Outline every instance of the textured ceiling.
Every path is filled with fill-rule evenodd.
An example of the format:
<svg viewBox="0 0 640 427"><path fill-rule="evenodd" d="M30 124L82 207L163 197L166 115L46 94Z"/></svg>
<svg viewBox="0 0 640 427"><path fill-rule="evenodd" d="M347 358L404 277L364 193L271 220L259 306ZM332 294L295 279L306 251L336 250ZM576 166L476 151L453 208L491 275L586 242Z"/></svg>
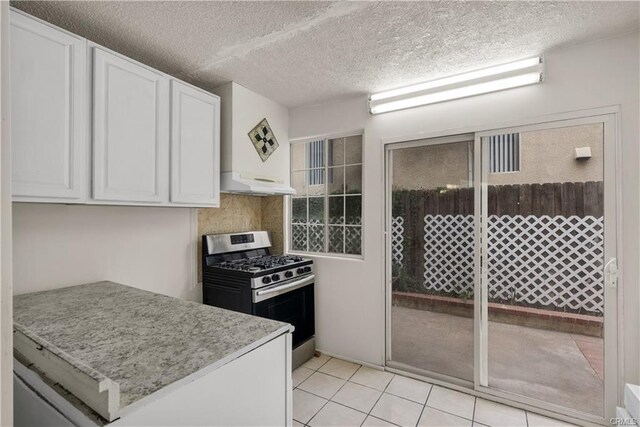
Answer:
<svg viewBox="0 0 640 427"><path fill-rule="evenodd" d="M233 80L289 107L318 103L336 98L392 88L544 52L561 46L610 36L637 29L639 25L640 4L636 2L515 2L454 1L436 2L191 2L15 1L12 5L112 49L204 88L209 88Z"/></svg>

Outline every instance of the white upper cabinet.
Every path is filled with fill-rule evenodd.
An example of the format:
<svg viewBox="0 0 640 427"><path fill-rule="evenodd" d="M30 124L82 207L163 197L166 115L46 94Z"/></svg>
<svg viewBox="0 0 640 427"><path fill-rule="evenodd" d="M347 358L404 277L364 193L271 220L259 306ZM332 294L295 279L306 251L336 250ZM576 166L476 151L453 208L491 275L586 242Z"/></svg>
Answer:
<svg viewBox="0 0 640 427"><path fill-rule="evenodd" d="M93 204L198 207L219 206L220 180L220 98L98 45L16 10L11 10L11 85L12 187L13 201Z"/></svg>
<svg viewBox="0 0 640 427"><path fill-rule="evenodd" d="M168 201L169 100L168 79L165 75L120 56L98 48L93 48L93 199L98 201L143 202L159 203Z"/></svg>
<svg viewBox="0 0 640 427"><path fill-rule="evenodd" d="M220 177L219 162L219 134L220 100L217 96L209 94L179 81L171 80L171 202L176 203L219 206L219 181Z"/></svg>
<svg viewBox="0 0 640 427"><path fill-rule="evenodd" d="M12 167L12 190L15 201L36 201L84 202L88 183L86 152L88 145L86 114L86 40L48 25L18 12L11 11L11 99Z"/></svg>

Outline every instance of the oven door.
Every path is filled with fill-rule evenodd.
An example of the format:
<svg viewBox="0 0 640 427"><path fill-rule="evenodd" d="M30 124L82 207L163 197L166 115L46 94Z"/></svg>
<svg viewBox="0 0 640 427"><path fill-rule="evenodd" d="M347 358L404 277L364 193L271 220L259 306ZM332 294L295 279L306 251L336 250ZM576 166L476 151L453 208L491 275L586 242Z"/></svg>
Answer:
<svg viewBox="0 0 640 427"><path fill-rule="evenodd" d="M259 316L292 324L295 328L293 334L293 348L315 335L314 286L314 274L306 277L272 286L259 289L253 291L253 314Z"/></svg>

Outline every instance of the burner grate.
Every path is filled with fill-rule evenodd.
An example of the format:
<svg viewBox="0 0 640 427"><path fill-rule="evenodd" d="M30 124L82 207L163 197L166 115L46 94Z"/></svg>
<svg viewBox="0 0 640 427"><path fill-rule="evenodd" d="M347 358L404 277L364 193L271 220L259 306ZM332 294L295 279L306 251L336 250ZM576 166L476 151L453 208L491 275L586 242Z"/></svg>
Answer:
<svg viewBox="0 0 640 427"><path fill-rule="evenodd" d="M303 261L302 257L295 255L267 255L259 257L240 259L222 262L214 265L214 267L239 271L256 272L270 269L292 264Z"/></svg>

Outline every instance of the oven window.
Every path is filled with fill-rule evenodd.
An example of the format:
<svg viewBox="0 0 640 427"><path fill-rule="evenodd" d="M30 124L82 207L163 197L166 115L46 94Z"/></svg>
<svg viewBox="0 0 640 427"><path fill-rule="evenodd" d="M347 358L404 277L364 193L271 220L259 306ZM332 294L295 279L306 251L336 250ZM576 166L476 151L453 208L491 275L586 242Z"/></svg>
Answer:
<svg viewBox="0 0 640 427"><path fill-rule="evenodd" d="M289 243L292 251L349 255L362 255L362 169L362 134L330 138L319 138L291 143L291 182L296 192L296 196L291 196L290 205Z"/></svg>
<svg viewBox="0 0 640 427"><path fill-rule="evenodd" d="M314 295L314 288L312 284L262 301L254 304L254 314L258 316L289 323L294 326L292 345L295 347L315 334Z"/></svg>

